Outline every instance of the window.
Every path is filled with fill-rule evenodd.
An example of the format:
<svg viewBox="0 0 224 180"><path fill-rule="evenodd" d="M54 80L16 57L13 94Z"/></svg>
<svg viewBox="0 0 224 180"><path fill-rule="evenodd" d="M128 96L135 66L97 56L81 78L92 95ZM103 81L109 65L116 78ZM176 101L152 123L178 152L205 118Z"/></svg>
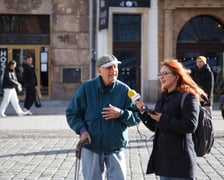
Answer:
<svg viewBox="0 0 224 180"><path fill-rule="evenodd" d="M7 15L3 14L1 15L0 16L0 44L50 44L50 28L49 15Z"/></svg>
<svg viewBox="0 0 224 180"><path fill-rule="evenodd" d="M140 15L114 15L113 20L113 41L116 42L122 42L120 41L127 42L139 42L140 40L140 17L141 19Z"/></svg>
<svg viewBox="0 0 224 180"><path fill-rule="evenodd" d="M177 43L191 43L210 42L224 42L224 27L222 23L212 17L208 16L197 16L193 18L185 24L179 34Z"/></svg>

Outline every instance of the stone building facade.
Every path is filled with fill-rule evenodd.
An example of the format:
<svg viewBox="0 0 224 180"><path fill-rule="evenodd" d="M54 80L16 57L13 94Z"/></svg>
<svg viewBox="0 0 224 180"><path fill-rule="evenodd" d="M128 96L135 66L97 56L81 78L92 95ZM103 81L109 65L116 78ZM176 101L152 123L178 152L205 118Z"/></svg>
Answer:
<svg viewBox="0 0 224 180"><path fill-rule="evenodd" d="M42 96L42 98L59 99L69 99L77 87L85 80L89 79L90 74L89 49L90 36L89 29L89 0L53 0L49 1L39 0L4 0L0 2L0 15L33 15L37 16L44 15L48 15L50 20L50 40L49 44L45 44L48 50L48 88L48 92L46 96ZM63 76L66 76L66 70L71 70L70 75L68 72L67 76L72 75L73 71L79 70L79 77L76 81L76 83L63 82ZM0 44L0 47L9 48L16 44L16 48L24 47L24 44L17 44L16 42L9 44ZM41 52L36 52L36 56L36 61L40 61L39 54ZM38 44L32 44L35 50ZM26 44L26 49L29 49L29 44ZM41 82L40 77L38 77L38 82ZM37 67L41 68L37 62ZM72 78L66 77L70 80ZM41 87L39 87L39 88L41 92Z"/></svg>
<svg viewBox="0 0 224 180"><path fill-rule="evenodd" d="M223 0L137 0L133 1L123 0L116 0L112 1L104 0L53 0L49 1L39 0L2 0L0 3L0 16L11 15L25 15L29 16L34 15L38 17L46 14L49 18L49 42L41 44L19 44L1 43L2 37L6 34L0 32L0 50L8 48L9 58L13 58L15 54L10 52L19 48L28 49L31 47L34 49L35 61L39 74L38 79L38 87L44 98L53 99L70 99L74 92L81 83L96 75L95 68L95 60L103 54L112 53L122 60L122 65L120 69L120 78L125 80L129 84L131 88L136 89L142 96L145 101L155 102L159 94L159 82L157 76L159 69L160 62L167 58L176 58L182 61L190 58L193 60L199 54L204 55L208 57L216 74L216 83L224 77L224 59L223 55L224 49L223 31L224 19L224 4ZM220 31L212 31L212 36L218 32L216 39L217 41L212 40L205 42L203 38L191 43L192 39L181 39L184 28L193 22L196 17L212 20L216 22ZM47 65L46 68L42 62L40 53L47 53ZM47 88L42 86L43 77L42 76L46 71L48 80ZM105 17L106 27L99 29L99 20ZM207 32L206 36L210 36L210 28L204 28ZM127 39L122 39L121 33L123 33ZM105 13L101 10L106 8Z"/></svg>
<svg viewBox="0 0 224 180"><path fill-rule="evenodd" d="M158 11L159 19L158 17L159 27L158 31L159 33L158 39L159 49L159 60L166 58L176 57L176 44L179 32L180 32L182 27L192 18L199 15L209 15L214 17L221 21L224 25L224 2L221 0L197 0L199 1L191 0L158 0Z"/></svg>
<svg viewBox="0 0 224 180"><path fill-rule="evenodd" d="M215 81L214 93L215 101L217 101L219 96L219 89L218 85L220 81L224 78L224 73L223 69L224 65L224 58L223 54L224 50L224 2L221 0L200 0L196 1L192 0L159 0L158 3L158 30L159 34L158 39L158 57L159 61L169 58L179 58L183 60L183 56L179 55L184 51L193 53L187 53L192 55L191 59L194 60L196 59L196 54L206 56L207 60L211 67L214 73ZM178 46L178 37L186 24L190 24L195 17L204 18L209 18L217 22L216 27L212 27L209 23L205 27L204 24L195 24L194 26L199 29L198 26L202 26L206 28L200 30L205 32L198 32L206 36L192 43L187 44L186 42L184 46ZM214 28L214 31L210 30L210 29ZM217 36L212 39L213 36Z"/></svg>
<svg viewBox="0 0 224 180"><path fill-rule="evenodd" d="M89 44L90 40L89 25L89 0L68 0L62 1L58 0L53 2L52 7L53 7L52 18L52 31L51 35L52 39L51 44L51 63L52 61L51 78L52 79L51 86L52 98L58 98L63 99L70 98L74 91L80 84L83 81L89 79L90 75L90 61L89 54L90 50ZM80 68L81 72L80 82L74 83L62 83L62 68Z"/></svg>
<svg viewBox="0 0 224 180"><path fill-rule="evenodd" d="M195 58L200 55L206 56L214 71L215 75L215 85L224 77L223 66L224 59L223 55L224 49L224 4L222 0L170 0L153 0L148 7L135 7L137 6L128 7L123 4L119 7L109 7L109 22L108 28L102 32L99 30L98 35L107 41L99 40L99 44L102 45L103 49L98 49L98 54L102 54L106 52L116 53L118 51L116 47L118 43L114 42L113 35L113 26L115 25L113 19L117 15L122 14L125 19L130 15L136 16L140 14L141 20L141 26L139 36L141 37L138 42L140 45L140 55L137 59L136 74L140 71L140 86L138 89L145 101L153 102L157 100L160 90L159 82L157 76L159 69L160 62L165 59L174 58L186 64L190 64L193 66ZM123 43L127 48L131 48L127 44ZM193 24L196 27L189 26ZM188 36L186 34L186 30L190 30L187 32ZM124 59L129 57L120 57ZM123 33L128 35L128 32ZM135 1L136 3L141 1Z"/></svg>

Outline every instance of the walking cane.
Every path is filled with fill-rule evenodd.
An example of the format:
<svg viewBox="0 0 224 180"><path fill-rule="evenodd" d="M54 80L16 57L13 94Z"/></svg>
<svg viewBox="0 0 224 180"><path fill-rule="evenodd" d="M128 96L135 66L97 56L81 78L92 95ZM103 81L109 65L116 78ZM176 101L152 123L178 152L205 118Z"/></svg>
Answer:
<svg viewBox="0 0 224 180"><path fill-rule="evenodd" d="M75 167L75 175L74 180L79 180L79 175L80 167L81 153L82 147L85 142L86 144L86 140L82 142L79 141L76 147L75 154L76 158Z"/></svg>

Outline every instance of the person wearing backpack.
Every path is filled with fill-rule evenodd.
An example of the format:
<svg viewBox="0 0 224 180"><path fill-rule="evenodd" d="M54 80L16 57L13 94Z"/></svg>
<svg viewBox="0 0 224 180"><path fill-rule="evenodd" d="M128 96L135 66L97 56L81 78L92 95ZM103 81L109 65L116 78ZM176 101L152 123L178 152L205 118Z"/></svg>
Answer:
<svg viewBox="0 0 224 180"><path fill-rule="evenodd" d="M190 75L190 70L184 68L183 65L176 60L172 59L168 60L164 60L161 64L160 71L158 75L161 85L161 93L153 111L146 111L144 103L141 99L136 101L136 105L139 110L139 116L146 127L155 133L153 142L153 146L150 158L148 164L146 174L154 173L160 177L160 180L169 180L177 178L183 180L194 180L196 175L196 153L194 149L194 143L192 137L192 133L194 133L198 125L199 109L199 104L201 95L206 97L206 93L194 82ZM184 93L188 93L184 101L184 106L181 108L181 100Z"/></svg>

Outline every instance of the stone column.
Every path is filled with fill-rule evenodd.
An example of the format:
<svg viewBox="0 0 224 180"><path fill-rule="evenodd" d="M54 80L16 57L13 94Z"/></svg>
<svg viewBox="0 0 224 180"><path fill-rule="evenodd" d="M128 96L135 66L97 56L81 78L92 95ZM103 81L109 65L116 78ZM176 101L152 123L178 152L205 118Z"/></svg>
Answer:
<svg viewBox="0 0 224 180"><path fill-rule="evenodd" d="M172 11L171 9L167 9L166 11L165 9L164 20L164 58L173 58L173 20Z"/></svg>

